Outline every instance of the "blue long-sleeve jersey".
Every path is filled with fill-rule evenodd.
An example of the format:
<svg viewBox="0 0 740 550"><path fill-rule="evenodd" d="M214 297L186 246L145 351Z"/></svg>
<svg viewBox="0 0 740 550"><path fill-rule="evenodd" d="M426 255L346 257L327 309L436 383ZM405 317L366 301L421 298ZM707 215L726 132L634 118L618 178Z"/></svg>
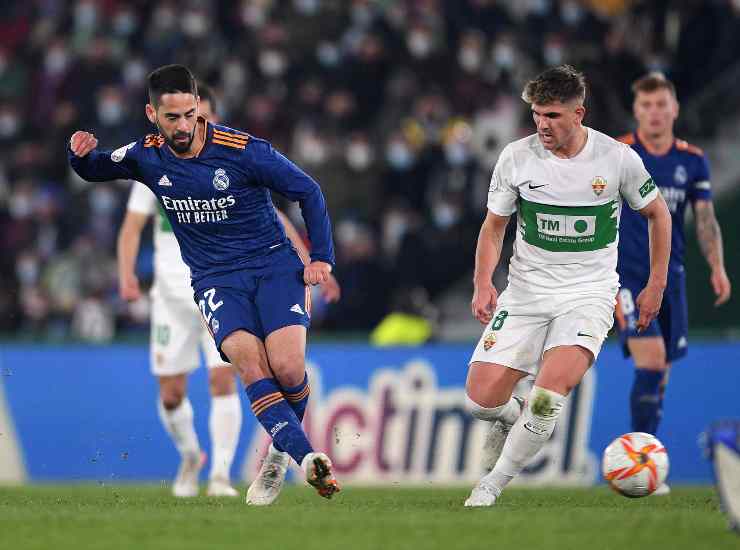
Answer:
<svg viewBox="0 0 740 550"><path fill-rule="evenodd" d="M317 183L266 141L227 127L206 123L206 140L200 152L193 158L183 159L175 156L160 135L151 135L111 152L94 150L84 157L78 157L67 148L71 167L84 179L90 181L104 181L116 179L135 179L147 185L156 195L173 228L184 262L190 267L193 285L205 277L248 267L258 267L269 264L269 252L278 247L287 246L289 241L277 216L268 190L272 189L292 200L299 202L311 243L311 260L326 262L333 265L335 260L330 221L323 195Z"/></svg>
<svg viewBox="0 0 740 550"><path fill-rule="evenodd" d="M671 253L669 261L669 283L674 276L683 274L685 246L684 221L687 203L699 200L711 200L710 172L706 158L700 149L682 140L675 140L669 151L661 156L652 155L634 132L618 139L630 145L639 155L659 188L667 204L672 217L672 234ZM637 212L623 208L619 228L618 271L623 281L625 277L647 282L650 270L648 225L646 219Z"/></svg>

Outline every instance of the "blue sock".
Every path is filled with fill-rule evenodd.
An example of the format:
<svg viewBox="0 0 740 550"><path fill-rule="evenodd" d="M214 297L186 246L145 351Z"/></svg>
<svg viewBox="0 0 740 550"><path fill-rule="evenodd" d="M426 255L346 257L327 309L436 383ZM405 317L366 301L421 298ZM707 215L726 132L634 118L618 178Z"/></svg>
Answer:
<svg viewBox="0 0 740 550"><path fill-rule="evenodd" d="M632 431L646 432L655 435L662 415L663 388L662 383L664 376L664 372L641 369L637 368L630 398L632 422Z"/></svg>
<svg viewBox="0 0 740 550"><path fill-rule="evenodd" d="M251 404L253 412L266 431L272 436L274 445L284 450L300 465L307 454L312 453L313 449L304 432L296 414L284 398L280 387L274 378L265 378L251 384L245 389Z"/></svg>
<svg viewBox="0 0 740 550"><path fill-rule="evenodd" d="M291 387L283 387L282 390L284 396L290 406L298 419L299 423L303 421L309 398L310 392L310 387L308 383L308 377L305 373L303 382L297 386ZM283 449L275 442L272 443L276 450L283 452Z"/></svg>
<svg viewBox="0 0 740 550"><path fill-rule="evenodd" d="M308 403L310 391L307 374L305 374L303 382L296 386L292 387L283 387L283 394L301 423L303 420Z"/></svg>

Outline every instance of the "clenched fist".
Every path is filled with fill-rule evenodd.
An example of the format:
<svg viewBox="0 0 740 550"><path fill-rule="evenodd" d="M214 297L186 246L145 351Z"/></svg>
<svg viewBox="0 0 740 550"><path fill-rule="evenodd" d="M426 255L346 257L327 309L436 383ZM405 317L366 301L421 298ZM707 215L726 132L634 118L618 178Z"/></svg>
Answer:
<svg viewBox="0 0 740 550"><path fill-rule="evenodd" d="M77 131L72 136L70 140L70 146L73 153L79 157L83 157L98 146L98 141L92 133L81 131Z"/></svg>
<svg viewBox="0 0 740 550"><path fill-rule="evenodd" d="M317 261L313 261L304 268L304 280L305 284L310 285L325 284L329 278L332 269L331 265L325 262Z"/></svg>

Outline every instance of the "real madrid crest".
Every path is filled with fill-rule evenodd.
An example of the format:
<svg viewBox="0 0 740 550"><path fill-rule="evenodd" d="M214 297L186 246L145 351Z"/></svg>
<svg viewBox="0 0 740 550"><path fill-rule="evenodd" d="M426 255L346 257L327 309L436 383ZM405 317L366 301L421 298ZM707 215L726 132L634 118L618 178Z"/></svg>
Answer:
<svg viewBox="0 0 740 550"><path fill-rule="evenodd" d="M596 196L600 196L606 188L607 184L606 180L600 176L596 176L591 183L592 189Z"/></svg>
<svg viewBox="0 0 740 550"><path fill-rule="evenodd" d="M225 170L221 168L215 170L213 181L213 185L217 190L222 191L226 190L229 186L230 182Z"/></svg>
<svg viewBox="0 0 740 550"><path fill-rule="evenodd" d="M485 351L489 351L493 346L496 342L496 337L495 332L489 332L485 337L483 342L483 346Z"/></svg>
<svg viewBox="0 0 740 550"><path fill-rule="evenodd" d="M688 178L687 170L684 166L680 164L676 166L674 173L674 180L677 185L683 185L687 182Z"/></svg>

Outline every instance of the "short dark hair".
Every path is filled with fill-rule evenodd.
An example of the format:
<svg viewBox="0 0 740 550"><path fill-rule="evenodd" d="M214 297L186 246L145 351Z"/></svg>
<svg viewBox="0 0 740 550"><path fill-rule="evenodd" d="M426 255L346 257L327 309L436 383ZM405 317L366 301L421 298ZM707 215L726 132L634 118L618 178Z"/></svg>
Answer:
<svg viewBox="0 0 740 550"><path fill-rule="evenodd" d="M198 94L201 102L204 101L208 101L210 104L212 112L217 112L217 105L215 96L211 87L207 85L202 83L198 83Z"/></svg>
<svg viewBox="0 0 740 550"><path fill-rule="evenodd" d="M675 99L677 96L675 86L662 72L654 71L641 77L633 82L631 88L633 93L636 95L640 92L649 93L662 89L670 90L669 91Z"/></svg>
<svg viewBox="0 0 740 550"><path fill-rule="evenodd" d="M197 85L194 76L188 68L182 65L173 64L160 67L151 72L147 77L149 100L151 104L157 107L160 99L163 94L172 93L190 93L197 97L198 93Z"/></svg>
<svg viewBox="0 0 740 550"><path fill-rule="evenodd" d="M581 102L585 101L586 91L586 82L583 74L570 65L561 65L546 70L533 79L526 83L521 96L524 101L530 104L536 104L545 105L557 102L565 103L578 98Z"/></svg>

